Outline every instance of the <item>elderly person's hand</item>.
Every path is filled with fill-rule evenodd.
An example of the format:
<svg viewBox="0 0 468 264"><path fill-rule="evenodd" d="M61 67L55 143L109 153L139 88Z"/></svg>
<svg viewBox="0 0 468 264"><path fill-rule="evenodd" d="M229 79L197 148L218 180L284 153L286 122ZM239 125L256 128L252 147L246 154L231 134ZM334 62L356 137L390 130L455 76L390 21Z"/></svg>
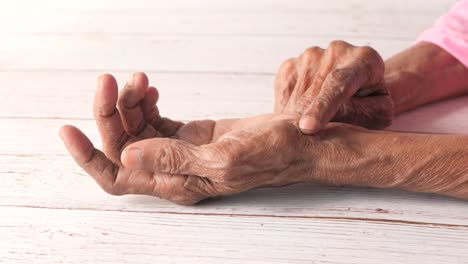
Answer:
<svg viewBox="0 0 468 264"><path fill-rule="evenodd" d="M186 124L161 117L156 104L159 96L155 87L149 87L146 75L139 73L128 83L118 96L117 82L111 75L105 75L100 77L94 103L94 114L103 143L103 152L95 148L89 139L79 130L72 126L66 126L61 129L60 134L68 150L77 163L107 192L114 195L133 194L142 194L156 196L181 204L193 204L206 198L233 194L256 188L267 187L278 187L301 182L315 182L332 183L345 167L357 173L355 163L356 153L349 143L353 142L353 146L360 142L353 131L361 130L345 125L334 124L313 136L303 134L297 126L298 115L271 114L242 119L210 120L193 121ZM346 166L334 166L337 159Z"/></svg>
<svg viewBox="0 0 468 264"><path fill-rule="evenodd" d="M217 121L208 120L196 121L185 124L161 117L155 104L158 99L157 89L148 86L148 78L143 74L135 74L133 80L129 82L119 95L116 81L111 75L105 75L100 78L94 104L94 114L103 142L103 152L95 148L87 137L75 127L66 126L61 129L60 134L68 150L75 160L106 192L117 195L128 194L140 194L153 195L182 204L193 204L208 197L232 194L255 188L270 186L283 186L301 181L300 177L310 164L304 157L304 150L314 145L314 138L303 135L294 123L298 121L294 116L278 115L267 115L244 119L232 119Z"/></svg>
<svg viewBox="0 0 468 264"><path fill-rule="evenodd" d="M297 58L290 59L283 63L279 70L275 83L275 113L300 113L302 117L299 122L299 126L304 133L313 133L324 127L330 121L343 122L374 129L379 129L390 125L393 115L393 104L384 82L384 62L378 53L370 47L356 47L342 41L333 41L326 50L317 47L309 48Z"/></svg>

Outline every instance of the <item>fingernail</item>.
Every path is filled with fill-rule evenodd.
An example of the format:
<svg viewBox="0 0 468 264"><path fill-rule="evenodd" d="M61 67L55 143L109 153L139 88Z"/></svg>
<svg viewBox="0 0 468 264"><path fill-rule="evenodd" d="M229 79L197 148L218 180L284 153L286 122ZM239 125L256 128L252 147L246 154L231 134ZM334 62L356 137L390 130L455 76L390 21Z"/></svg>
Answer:
<svg viewBox="0 0 468 264"><path fill-rule="evenodd" d="M303 132L308 134L311 133L315 132L316 129L319 125L319 121L315 118L308 116L304 117L302 117L299 122L299 127Z"/></svg>
<svg viewBox="0 0 468 264"><path fill-rule="evenodd" d="M126 165L130 167L140 167L143 159L143 154L141 149L132 147L130 148L125 150L124 158L125 162Z"/></svg>

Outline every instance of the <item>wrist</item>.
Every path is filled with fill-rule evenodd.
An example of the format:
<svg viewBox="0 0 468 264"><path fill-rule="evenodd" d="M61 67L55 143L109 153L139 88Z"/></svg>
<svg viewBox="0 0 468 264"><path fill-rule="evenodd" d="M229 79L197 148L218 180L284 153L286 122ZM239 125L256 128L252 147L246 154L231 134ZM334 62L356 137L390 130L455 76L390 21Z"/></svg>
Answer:
<svg viewBox="0 0 468 264"><path fill-rule="evenodd" d="M391 183L386 183L387 177L381 177L385 169L382 165L389 161L389 156L381 151L385 145L385 140L383 136L387 132L376 131L350 125L337 123L331 123L322 130L315 134L315 142L309 146L307 155L309 167L306 180L308 182L336 186L355 186L382 187ZM378 169L380 173L370 173L370 171L377 172Z"/></svg>
<svg viewBox="0 0 468 264"><path fill-rule="evenodd" d="M441 135L431 135L396 133L387 131L373 131L347 125L334 124L327 127L319 133L319 145L309 149L309 158L316 158L311 163L310 171L308 175L308 182L337 186L352 186L382 188L394 188L417 192L428 192L464 198L468 198L468 170L465 165L468 158L468 140L467 136Z"/></svg>
<svg viewBox="0 0 468 264"><path fill-rule="evenodd" d="M420 42L414 46L388 59L385 63L385 74L384 78L395 106L395 115L425 104L455 96L461 95L467 91L468 85L468 69L458 61L450 54L443 49L431 43L425 42Z"/></svg>
<svg viewBox="0 0 468 264"><path fill-rule="evenodd" d="M414 108L428 100L425 96L430 95L423 89L427 86L425 77L417 72L414 72L397 68L391 68L385 72L384 80L390 95L394 104L394 116Z"/></svg>

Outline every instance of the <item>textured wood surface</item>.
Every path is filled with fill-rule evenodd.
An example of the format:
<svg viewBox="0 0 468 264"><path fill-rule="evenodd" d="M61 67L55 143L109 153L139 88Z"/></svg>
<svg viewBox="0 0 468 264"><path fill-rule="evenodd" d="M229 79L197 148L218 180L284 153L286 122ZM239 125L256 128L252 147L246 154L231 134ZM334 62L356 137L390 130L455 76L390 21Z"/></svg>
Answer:
<svg viewBox="0 0 468 264"><path fill-rule="evenodd" d="M273 104L273 80L280 63L313 45L326 46L332 39L343 39L358 45L373 45L385 58L411 45L418 34L453 4L454 0L434 1L413 0L397 1L337 0L321 1L291 0L227 1L205 0L62 1L0 0L0 146L0 263L466 263L468 258L468 202L434 195L362 188L341 188L301 185L278 189L261 189L226 198L209 200L192 207L177 206L154 197L135 196L113 197L104 193L68 156L57 135L59 126L69 123L77 125L88 134L96 145L100 145L91 110L96 78L100 73L111 72L122 84L134 70L146 71L161 93L161 110L163 114L181 120L212 118L241 117L271 112ZM400 131L450 133L467 133L468 98L460 98L428 106L400 116L389 129Z"/></svg>

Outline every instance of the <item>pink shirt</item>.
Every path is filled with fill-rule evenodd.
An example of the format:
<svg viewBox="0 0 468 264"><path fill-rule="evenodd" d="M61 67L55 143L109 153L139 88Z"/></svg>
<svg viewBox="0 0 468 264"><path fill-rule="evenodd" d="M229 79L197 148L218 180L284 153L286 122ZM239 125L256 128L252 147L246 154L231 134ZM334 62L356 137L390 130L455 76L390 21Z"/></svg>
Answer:
<svg viewBox="0 0 468 264"><path fill-rule="evenodd" d="M424 41L433 43L444 49L456 58L468 68L468 0L459 0L448 13L440 17L434 25L434 26L424 31L418 39L417 42Z"/></svg>

